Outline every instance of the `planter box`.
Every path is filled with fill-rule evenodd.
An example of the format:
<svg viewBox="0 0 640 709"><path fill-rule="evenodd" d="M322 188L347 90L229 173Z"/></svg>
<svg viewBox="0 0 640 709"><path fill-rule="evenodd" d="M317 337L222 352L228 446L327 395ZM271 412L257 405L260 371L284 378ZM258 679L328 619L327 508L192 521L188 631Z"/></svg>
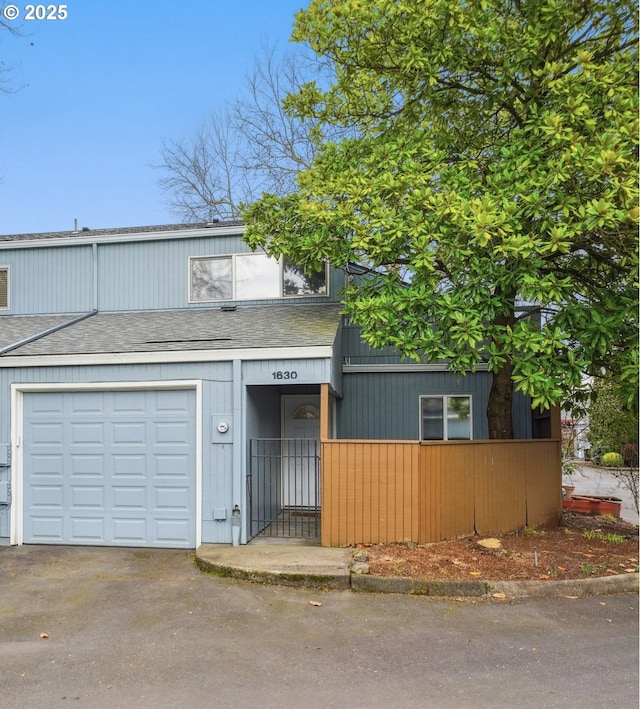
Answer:
<svg viewBox="0 0 640 709"><path fill-rule="evenodd" d="M619 498L606 496L592 496L574 495L570 498L564 499L562 503L563 510L595 516L609 514L618 518L620 517L621 501Z"/></svg>

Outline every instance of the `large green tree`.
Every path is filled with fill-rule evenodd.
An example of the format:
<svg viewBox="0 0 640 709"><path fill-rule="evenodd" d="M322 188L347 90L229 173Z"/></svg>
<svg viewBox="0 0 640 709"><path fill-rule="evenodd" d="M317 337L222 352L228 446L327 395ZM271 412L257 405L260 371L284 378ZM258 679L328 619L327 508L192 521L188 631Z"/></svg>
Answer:
<svg viewBox="0 0 640 709"><path fill-rule="evenodd" d="M284 197L268 194L244 210L249 245L312 267L320 260L367 275L353 279L343 294L346 312L361 326L364 339L373 346L393 345L407 356L426 361L446 360L451 371L466 373L485 363L494 376L487 411L491 438L512 438L511 406L514 389L531 396L533 407L556 405L581 384L583 373L612 369L633 395L637 389L637 171L637 8L625 0L315 0L296 16L293 35L334 66L331 85L306 84L284 101L288 112L297 118L314 120L317 148L312 164L298 175L297 191ZM324 128L343 131L341 141L328 140Z"/></svg>

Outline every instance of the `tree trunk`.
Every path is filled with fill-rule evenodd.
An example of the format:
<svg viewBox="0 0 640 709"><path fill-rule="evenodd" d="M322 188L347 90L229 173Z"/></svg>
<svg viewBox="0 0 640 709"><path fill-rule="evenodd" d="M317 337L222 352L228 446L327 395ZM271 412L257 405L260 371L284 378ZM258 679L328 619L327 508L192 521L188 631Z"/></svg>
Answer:
<svg viewBox="0 0 640 709"><path fill-rule="evenodd" d="M499 371L493 373L493 378L486 411L487 415L490 439L514 439L512 415L512 408L514 389L511 377L513 368L511 362L507 362Z"/></svg>

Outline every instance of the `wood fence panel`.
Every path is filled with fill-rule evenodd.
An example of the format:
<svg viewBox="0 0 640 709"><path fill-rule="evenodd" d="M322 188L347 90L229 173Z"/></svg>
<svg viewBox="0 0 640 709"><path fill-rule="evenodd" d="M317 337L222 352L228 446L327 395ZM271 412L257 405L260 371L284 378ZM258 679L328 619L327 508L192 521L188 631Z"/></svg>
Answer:
<svg viewBox="0 0 640 709"><path fill-rule="evenodd" d="M421 488L424 492L420 508L420 532L419 543L428 543L473 534L474 526L474 475L467 451L455 445L431 444L422 444L420 448L420 464Z"/></svg>
<svg viewBox="0 0 640 709"><path fill-rule="evenodd" d="M536 461L536 465L528 464L526 471L527 526L552 526L557 525L562 516L561 457L561 441L536 441L531 442L528 455L530 461Z"/></svg>
<svg viewBox="0 0 640 709"><path fill-rule="evenodd" d="M417 542L422 544L434 542L440 540L442 498L442 477L440 473L442 465L441 456L442 448L438 446L430 448L419 448L419 522Z"/></svg>
<svg viewBox="0 0 640 709"><path fill-rule="evenodd" d="M480 443L470 446L476 482L475 517L475 531L482 536L498 534L524 527L526 523L526 509L525 462L528 455L520 441L495 441L490 445Z"/></svg>
<svg viewBox="0 0 640 709"><path fill-rule="evenodd" d="M402 541L413 541L417 539L418 504L417 443L367 441L324 441L322 445L322 478L323 500L321 522L321 539L323 546L346 546L359 543L378 543Z"/></svg>

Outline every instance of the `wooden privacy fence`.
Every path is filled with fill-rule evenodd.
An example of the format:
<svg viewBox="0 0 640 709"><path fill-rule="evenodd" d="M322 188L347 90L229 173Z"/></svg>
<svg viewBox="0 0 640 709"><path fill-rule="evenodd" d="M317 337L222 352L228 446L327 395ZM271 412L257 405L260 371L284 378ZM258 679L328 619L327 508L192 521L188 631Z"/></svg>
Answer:
<svg viewBox="0 0 640 709"><path fill-rule="evenodd" d="M474 534L487 535L505 533L529 525L556 525L561 517L561 457L560 440L534 440L421 442L349 440L326 440L321 443L322 491L321 540L323 546L347 546L359 543L415 542L421 544Z"/></svg>

